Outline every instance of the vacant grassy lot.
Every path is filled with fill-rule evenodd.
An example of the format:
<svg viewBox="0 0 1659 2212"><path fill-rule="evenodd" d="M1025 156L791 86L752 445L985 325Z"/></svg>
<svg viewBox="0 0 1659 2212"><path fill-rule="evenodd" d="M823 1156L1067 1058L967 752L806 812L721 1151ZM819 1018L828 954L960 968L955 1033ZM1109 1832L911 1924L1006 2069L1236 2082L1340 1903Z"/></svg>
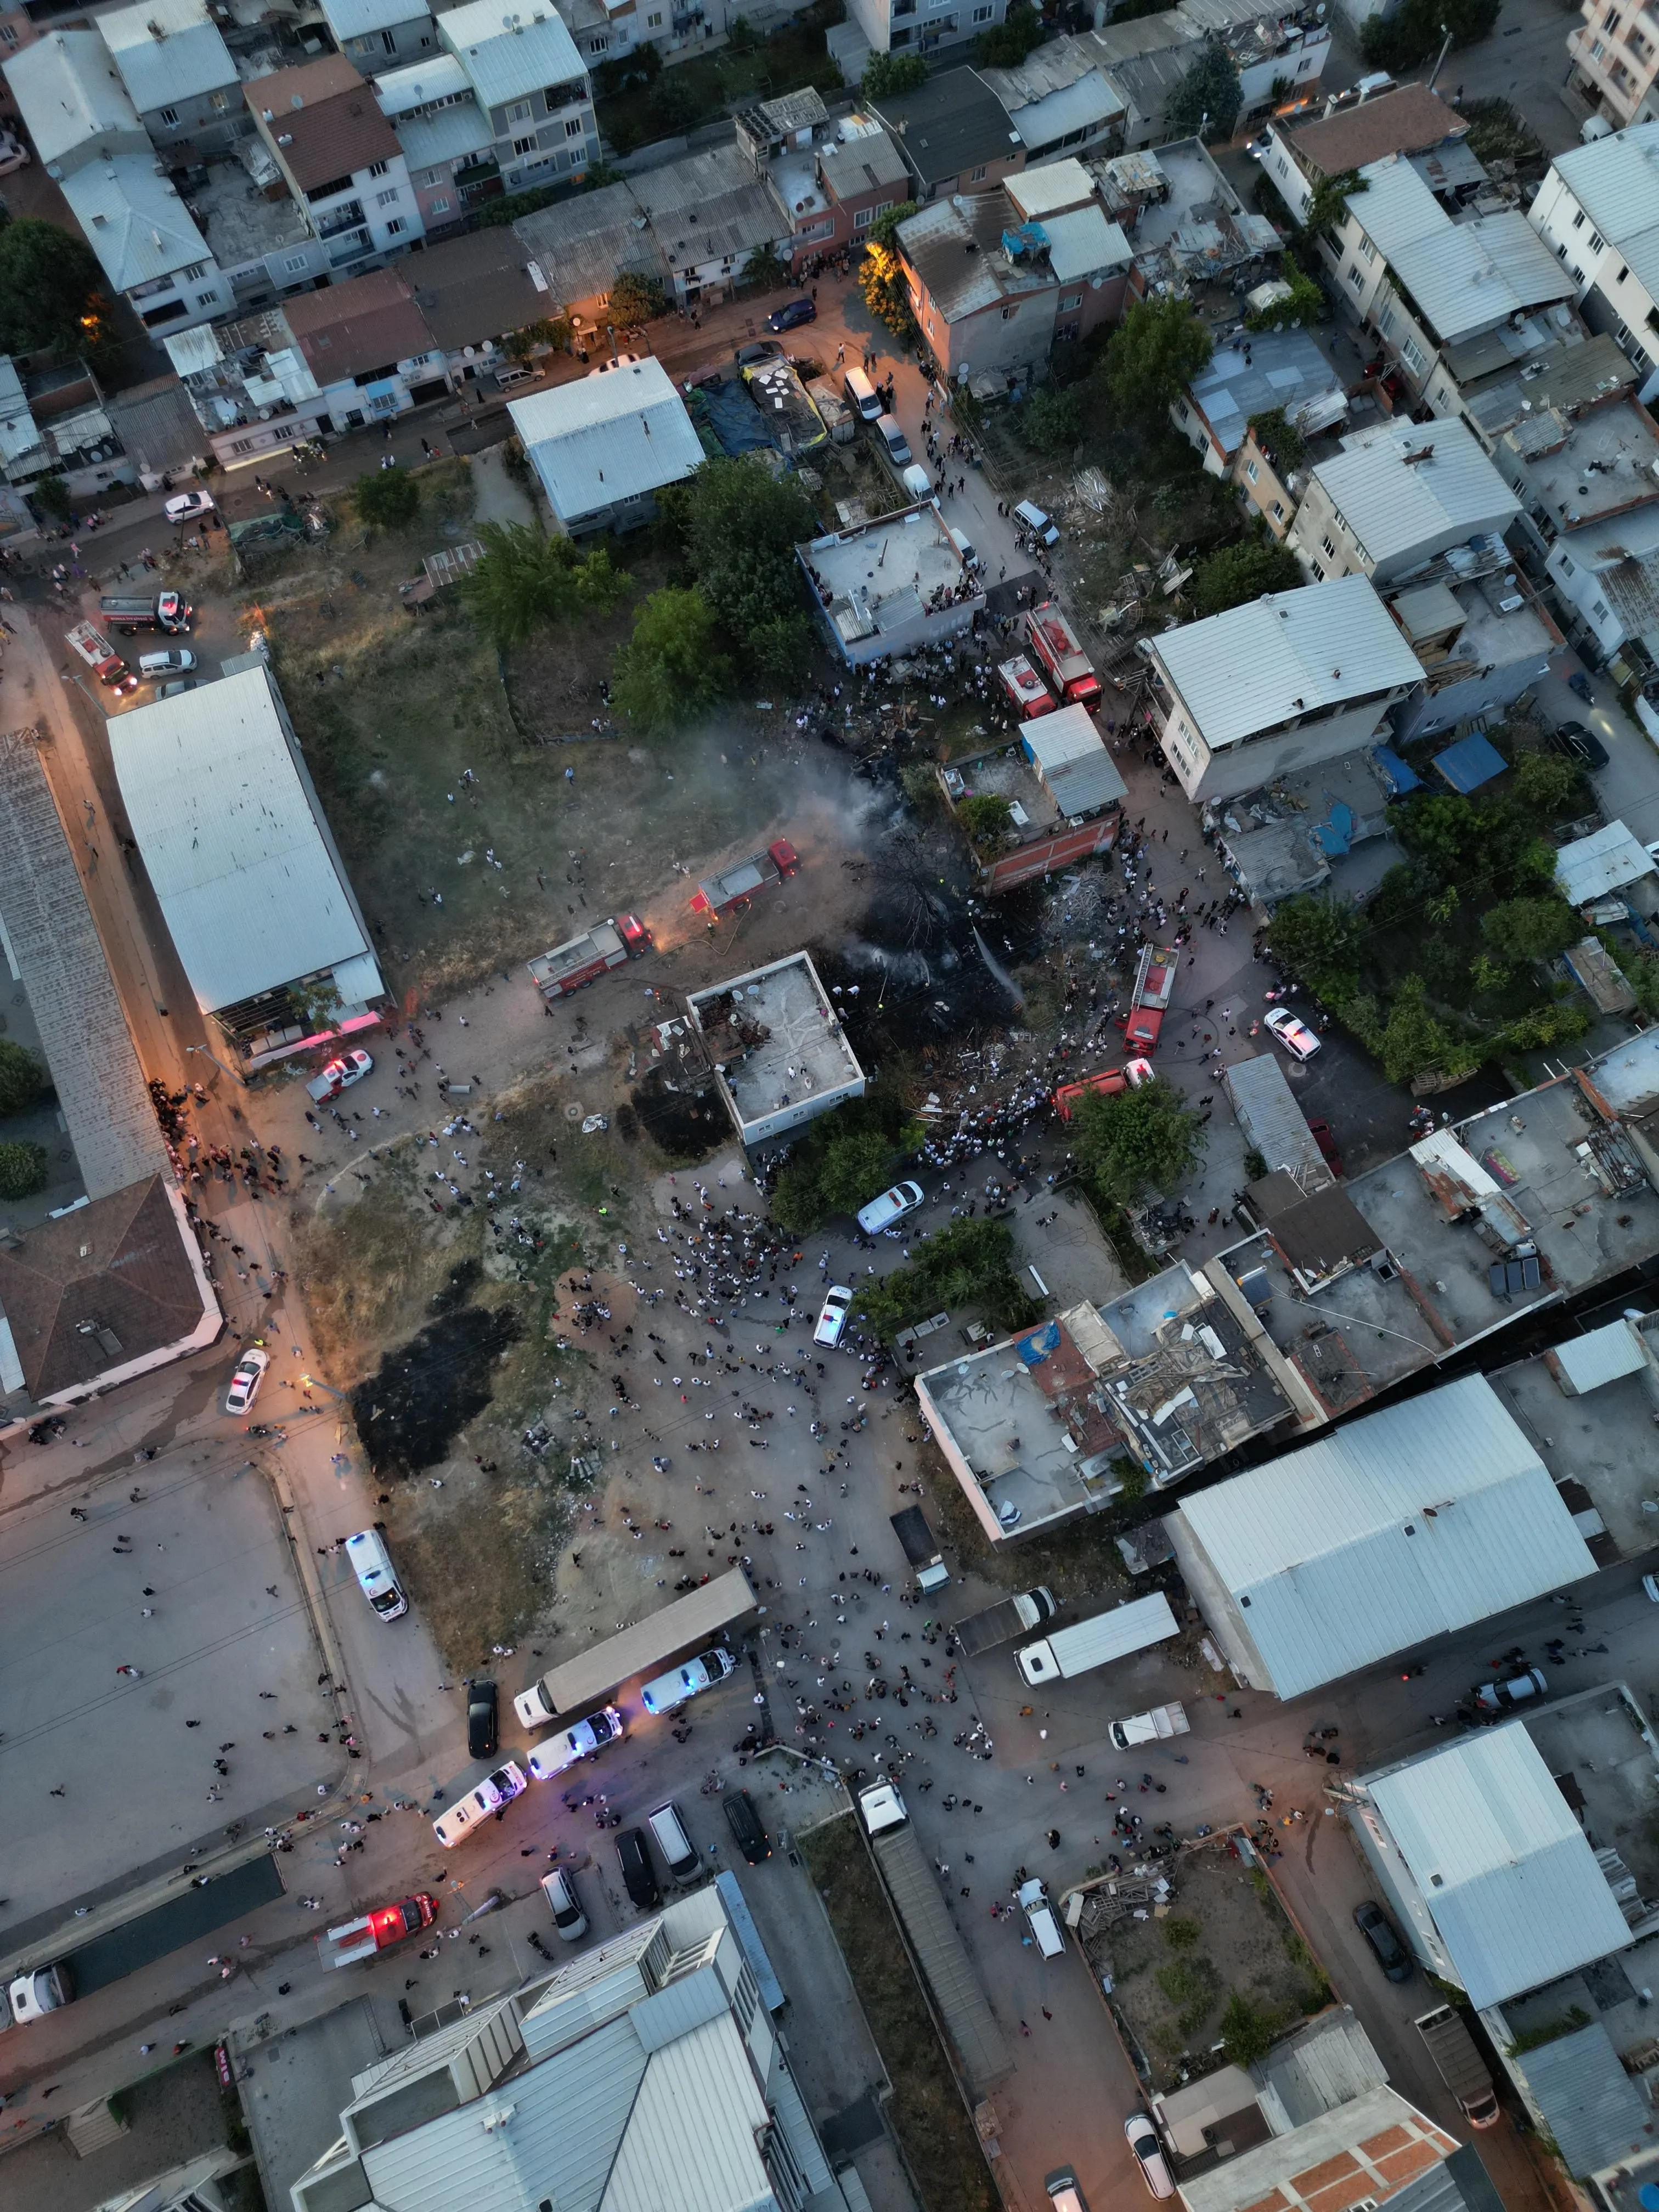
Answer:
<svg viewBox="0 0 1659 2212"><path fill-rule="evenodd" d="M826 1909L894 2089L889 2116L930 2212L999 2212L1000 2200L875 1873L849 1814L810 1830L799 1842Z"/></svg>

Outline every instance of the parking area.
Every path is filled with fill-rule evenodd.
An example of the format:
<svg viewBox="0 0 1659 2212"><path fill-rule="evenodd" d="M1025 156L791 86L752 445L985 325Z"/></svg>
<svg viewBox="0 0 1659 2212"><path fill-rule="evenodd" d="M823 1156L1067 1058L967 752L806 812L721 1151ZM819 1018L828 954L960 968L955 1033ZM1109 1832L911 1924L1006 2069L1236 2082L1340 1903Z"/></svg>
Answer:
<svg viewBox="0 0 1659 2212"><path fill-rule="evenodd" d="M93 1903L221 1840L228 1825L301 1802L341 1767L318 1683L320 1662L276 1504L264 1479L222 1455L180 1453L40 1497L0 1526L0 1606L7 1627L0 1667L0 1777L12 1815L33 1838L27 1854L11 1854L0 1944L23 1943L70 1904Z"/></svg>

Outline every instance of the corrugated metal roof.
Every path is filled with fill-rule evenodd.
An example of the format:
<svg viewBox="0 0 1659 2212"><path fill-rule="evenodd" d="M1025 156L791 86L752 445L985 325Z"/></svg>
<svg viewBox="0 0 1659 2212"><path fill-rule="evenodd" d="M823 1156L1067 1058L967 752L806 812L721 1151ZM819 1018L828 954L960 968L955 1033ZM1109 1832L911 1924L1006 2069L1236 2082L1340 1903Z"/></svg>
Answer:
<svg viewBox="0 0 1659 2212"><path fill-rule="evenodd" d="M1212 750L1244 740L1301 715L1421 681L1422 669L1367 578L1353 574L1273 595L1178 629L1153 641L1152 649Z"/></svg>
<svg viewBox="0 0 1659 2212"><path fill-rule="evenodd" d="M1260 2094L1262 2108L1275 2135L1283 2135L1388 2081L1387 2069L1352 2010L1346 2007L1321 2017L1274 2046L1267 2057L1249 2069Z"/></svg>
<svg viewBox="0 0 1659 2212"><path fill-rule="evenodd" d="M192 991L204 1012L225 1006L367 952L368 945L327 834L286 736L269 673L257 668L116 717L109 724L112 755L135 837Z"/></svg>
<svg viewBox="0 0 1659 2212"><path fill-rule="evenodd" d="M728 2011L652 2055L600 2202L601 2212L658 2212L671 2205L676 2212L742 2212L769 2206L774 2200L757 2140L769 2117L735 2022Z"/></svg>
<svg viewBox="0 0 1659 2212"><path fill-rule="evenodd" d="M1005 2039L941 1891L939 1876L913 1830L907 1825L874 1838L873 1850L896 1909L970 2087L980 2094L1006 2076L1012 2063Z"/></svg>
<svg viewBox="0 0 1659 2212"><path fill-rule="evenodd" d="M702 463L703 449L684 405L659 361L653 357L511 402L508 412L559 518L569 526L594 513L689 476Z"/></svg>
<svg viewBox="0 0 1659 2212"><path fill-rule="evenodd" d="M1650 121L1621 130L1588 145L1574 147L1556 157L1553 165L1604 239L1611 244L1651 297L1659 297L1659 121Z"/></svg>
<svg viewBox="0 0 1659 2212"><path fill-rule="evenodd" d="M321 9L331 28L342 46L348 40L412 22L425 11L420 0L320 0Z"/></svg>
<svg viewBox="0 0 1659 2212"><path fill-rule="evenodd" d="M1364 1417L1327 1437L1182 1501L1180 1514L1228 1591L1280 1698L1289 1698L1431 1638L1486 1617L1594 1571L1595 1563L1537 1454L1483 1376L1472 1376Z"/></svg>
<svg viewBox="0 0 1659 2212"><path fill-rule="evenodd" d="M1572 297L1576 288L1572 278L1516 210L1455 223L1408 161L1394 155L1362 169L1368 190L1350 198L1349 212L1376 245L1427 320L1431 334L1445 344L1487 329L1515 313Z"/></svg>
<svg viewBox="0 0 1659 2212"><path fill-rule="evenodd" d="M1588 1841L1522 1720L1466 1738L1368 1783L1369 1791L1451 1956L1471 2003L1477 2010L1545 1984L1627 1945L1631 1933ZM1449 1393L1437 1393L1416 1403L1429 1406Z"/></svg>
<svg viewBox="0 0 1659 2212"><path fill-rule="evenodd" d="M1556 854L1556 877L1565 899L1575 907L1588 903L1609 891L1634 883L1639 878L1659 872L1646 849L1621 819L1607 823L1590 835L1562 846Z"/></svg>
<svg viewBox="0 0 1659 2212"><path fill-rule="evenodd" d="M47 166L103 133L131 133L136 146L143 129L102 39L93 30L54 31L21 50L3 68L40 162Z"/></svg>
<svg viewBox="0 0 1659 2212"><path fill-rule="evenodd" d="M1256 333L1244 344L1220 349L1188 389L1188 396L1227 454L1238 451L1250 416L1280 408L1292 422L1310 401L1343 394L1341 380L1312 335L1304 329Z"/></svg>
<svg viewBox="0 0 1659 2212"><path fill-rule="evenodd" d="M142 114L218 89L238 86L238 69L217 27L210 19L203 0L138 0L138 3L97 18L96 27L111 52L135 106Z"/></svg>
<svg viewBox="0 0 1659 2212"><path fill-rule="evenodd" d="M1653 2148L1651 2110L1623 2066L1604 2025L1599 2021L1524 2054L1516 2061L1570 2174L1581 2180L1627 2159L1650 2156Z"/></svg>
<svg viewBox="0 0 1659 2212"><path fill-rule="evenodd" d="M394 128L405 160L412 172L443 165L477 152L495 143L489 122L471 96L427 115L395 118Z"/></svg>
<svg viewBox="0 0 1659 2212"><path fill-rule="evenodd" d="M1049 265L1056 282L1062 284L1127 264L1133 259L1133 249L1121 227L1096 205L1043 218L1042 227L1049 246Z"/></svg>
<svg viewBox="0 0 1659 2212"><path fill-rule="evenodd" d="M165 177L157 174L154 158L123 155L93 161L62 180L61 189L114 290L121 293L200 263L212 264L213 254L179 196Z"/></svg>
<svg viewBox="0 0 1659 2212"><path fill-rule="evenodd" d="M1583 1395L1629 1375L1640 1372L1647 1364L1643 1338L1631 1322L1622 1317L1553 1347L1546 1357L1577 1395Z"/></svg>
<svg viewBox="0 0 1659 2212"><path fill-rule="evenodd" d="M502 13L494 0L472 0L437 17L438 28L446 46L461 60L480 102L487 108L501 106L543 89L578 80L586 88L586 72L568 30L553 9L536 9L525 22L514 15L512 29L504 28Z"/></svg>
<svg viewBox="0 0 1659 2212"><path fill-rule="evenodd" d="M1127 789L1087 709L1073 704L1024 726L1021 741L1062 813L1071 816L1087 814L1125 799Z"/></svg>
<svg viewBox="0 0 1659 2212"><path fill-rule="evenodd" d="M441 99L449 100L464 94L471 99L470 82L459 59L445 51L422 56L420 60L398 69L375 73L374 94L383 112L394 122L412 110ZM386 4L404 9L409 0L386 0ZM330 21L334 21L334 9L330 9Z"/></svg>
<svg viewBox="0 0 1659 2212"><path fill-rule="evenodd" d="M1425 424L1395 420L1345 436L1341 450L1311 471L1376 565L1420 550L1425 559L1462 538L1502 529L1521 510L1521 502L1464 424L1450 417Z"/></svg>

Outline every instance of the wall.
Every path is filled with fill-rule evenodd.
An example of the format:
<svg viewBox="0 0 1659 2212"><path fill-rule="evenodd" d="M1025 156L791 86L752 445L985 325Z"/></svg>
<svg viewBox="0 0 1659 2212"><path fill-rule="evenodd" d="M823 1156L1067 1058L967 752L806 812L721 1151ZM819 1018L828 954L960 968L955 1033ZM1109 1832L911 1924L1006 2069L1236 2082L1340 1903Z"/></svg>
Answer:
<svg viewBox="0 0 1659 2212"><path fill-rule="evenodd" d="M1659 359L1659 337L1649 319L1656 307L1654 295L1629 268L1619 246L1601 240L1576 196L1553 167L1528 213L1528 220L1582 287L1579 304L1588 323L1596 331L1609 332L1638 370L1653 372Z"/></svg>
<svg viewBox="0 0 1659 2212"><path fill-rule="evenodd" d="M1091 856L1111 851L1116 835L1119 819L1115 812L1002 855L980 872L982 886L994 892L1000 892L1059 868L1073 866Z"/></svg>
<svg viewBox="0 0 1659 2212"><path fill-rule="evenodd" d="M1231 744L1212 755L1178 704L1170 720L1185 732L1185 758L1174 747L1183 742L1173 728L1165 733L1155 703L1152 716L1165 754L1189 799L1199 800L1237 795L1261 787L1278 776L1361 748L1371 742L1384 725L1389 708L1406 695L1395 690L1324 718Z"/></svg>
<svg viewBox="0 0 1659 2212"><path fill-rule="evenodd" d="M913 309L946 380L957 378L967 370L1011 370L1036 366L1048 359L1054 340L1059 290L1052 286L978 311L953 323L947 322L907 263Z"/></svg>

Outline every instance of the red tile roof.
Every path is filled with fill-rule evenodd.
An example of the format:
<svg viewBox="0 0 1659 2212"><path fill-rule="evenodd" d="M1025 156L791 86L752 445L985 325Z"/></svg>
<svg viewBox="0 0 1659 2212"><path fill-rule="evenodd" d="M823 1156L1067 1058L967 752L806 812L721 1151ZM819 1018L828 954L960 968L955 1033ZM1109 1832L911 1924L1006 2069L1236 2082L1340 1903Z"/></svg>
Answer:
<svg viewBox="0 0 1659 2212"><path fill-rule="evenodd" d="M434 337L402 276L394 269L381 269L337 285L294 297L282 303L281 313L313 375L321 382L332 382L433 350Z"/></svg>
<svg viewBox="0 0 1659 2212"><path fill-rule="evenodd" d="M399 153L396 136L359 72L342 56L335 55L263 77L243 88L246 102L301 191L307 192Z"/></svg>

